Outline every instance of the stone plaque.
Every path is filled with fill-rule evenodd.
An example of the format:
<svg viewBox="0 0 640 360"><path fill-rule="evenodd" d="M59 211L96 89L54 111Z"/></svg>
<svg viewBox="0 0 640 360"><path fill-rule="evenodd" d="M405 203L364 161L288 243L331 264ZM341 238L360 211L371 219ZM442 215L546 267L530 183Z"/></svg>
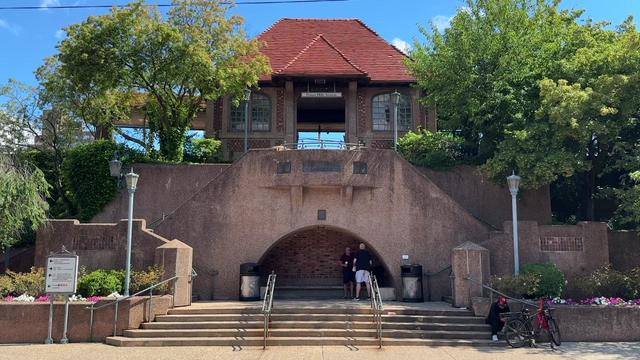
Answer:
<svg viewBox="0 0 640 360"><path fill-rule="evenodd" d="M342 172L342 163L335 161L323 161L317 160L319 161L303 161L303 172Z"/></svg>
<svg viewBox="0 0 640 360"><path fill-rule="evenodd" d="M291 173L291 162L289 161L280 161L278 162L277 163L277 168L276 170L277 174L287 174Z"/></svg>
<svg viewBox="0 0 640 360"><path fill-rule="evenodd" d="M367 174L368 172L368 166L366 162L361 162L357 161L353 163L353 174Z"/></svg>
<svg viewBox="0 0 640 360"><path fill-rule="evenodd" d="M553 236L544 236L540 238L540 247L541 251L583 251L584 249L583 238L581 237L567 236L569 237Z"/></svg>

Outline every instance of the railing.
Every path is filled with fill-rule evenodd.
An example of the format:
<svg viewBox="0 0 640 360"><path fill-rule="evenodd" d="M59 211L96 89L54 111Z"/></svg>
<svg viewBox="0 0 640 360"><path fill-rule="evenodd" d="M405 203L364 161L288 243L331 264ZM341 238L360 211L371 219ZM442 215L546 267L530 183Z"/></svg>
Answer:
<svg viewBox="0 0 640 360"><path fill-rule="evenodd" d="M449 271L449 275L448 273L450 287L452 296L453 296L453 288L454 288L452 272L452 267L453 266L449 265L448 266L438 271L430 273L431 272L426 272L423 274L426 278L427 296L427 301L432 301L432 297L431 288L432 288L431 283L433 277L446 272L448 269Z"/></svg>
<svg viewBox="0 0 640 360"><path fill-rule="evenodd" d="M350 150L362 149L365 148L364 144L358 143L349 143L342 141L337 140L315 139L299 139L298 142L292 143L287 143L280 145L286 149L293 150L318 149Z"/></svg>
<svg viewBox="0 0 640 360"><path fill-rule="evenodd" d="M266 349L267 344L267 340L269 336L269 325L272 308L273 303L274 291L276 279L276 274L273 272L269 275L262 307L262 311L264 320L263 335L264 341L263 345L263 349Z"/></svg>
<svg viewBox="0 0 640 360"><path fill-rule="evenodd" d="M494 293L517 302L524 304L524 305L536 307L537 306L535 303L520 299L515 298L501 292L481 282L470 277L465 277L464 279L480 285L482 286L482 288L490 291L491 302L493 302L493 295Z"/></svg>
<svg viewBox="0 0 640 360"><path fill-rule="evenodd" d="M375 275L369 275L369 286L371 290L371 306L373 314L373 319L376 330L376 336L378 340L379 344L379 348L382 348L382 316L384 309L384 307L381 296L377 280Z"/></svg>
<svg viewBox="0 0 640 360"><path fill-rule="evenodd" d="M117 335L118 310L120 302L147 292L149 292L149 297L147 313L147 321L150 321L151 317L153 289L157 288L172 281L172 287L171 308L173 308L174 304L175 282L180 278L184 277L186 276L176 276L163 280L131 295L124 297L117 298L115 301L95 307L95 303L90 306L84 308L90 310L90 322L89 327L90 337L90 341L93 341L93 332L94 314L97 310L111 306L115 306L114 312L113 329L113 336ZM189 292L191 295L192 289L192 285L193 279L198 275L193 268L191 274L188 276L190 280L189 283L190 288Z"/></svg>

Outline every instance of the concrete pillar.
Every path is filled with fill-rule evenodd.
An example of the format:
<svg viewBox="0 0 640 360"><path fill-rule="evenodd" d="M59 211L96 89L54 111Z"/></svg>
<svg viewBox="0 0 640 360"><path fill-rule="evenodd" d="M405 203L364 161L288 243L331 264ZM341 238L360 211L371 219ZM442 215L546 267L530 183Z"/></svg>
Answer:
<svg viewBox="0 0 640 360"><path fill-rule="evenodd" d="M187 245L178 240L174 239L156 248L155 258L155 262L157 266L164 270L164 280L176 276L180 277L175 281L174 292L174 306L186 306L191 304L192 288L192 281L191 277L192 267L193 249Z"/></svg>
<svg viewBox="0 0 640 360"><path fill-rule="evenodd" d="M348 92L345 104L345 119L346 121L345 126L346 138L347 142L352 143L357 143L357 86L357 81L350 81L348 87Z"/></svg>
<svg viewBox="0 0 640 360"><path fill-rule="evenodd" d="M466 242L452 249L452 268L454 277L453 284L453 305L457 307L471 307L471 298L482 296L483 292L482 285L488 283L490 275L489 258L489 252L486 248L471 242ZM472 281L466 279L468 278L474 279Z"/></svg>
<svg viewBox="0 0 640 360"><path fill-rule="evenodd" d="M297 123L296 114L296 105L294 87L292 81L286 81L285 84L284 107L284 116L285 138L285 142L292 143L296 141L296 121Z"/></svg>

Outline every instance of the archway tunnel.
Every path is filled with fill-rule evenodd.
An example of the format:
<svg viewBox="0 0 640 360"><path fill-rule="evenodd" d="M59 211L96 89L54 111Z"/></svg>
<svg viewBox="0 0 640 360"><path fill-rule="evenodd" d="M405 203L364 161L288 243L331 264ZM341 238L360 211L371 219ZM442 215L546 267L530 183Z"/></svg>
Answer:
<svg viewBox="0 0 640 360"><path fill-rule="evenodd" d="M293 231L280 239L263 255L259 263L265 283L267 275L273 271L277 274L276 287L323 287L342 286L342 268L340 264L340 257L348 246L355 253L360 243L364 243L372 256L372 272L376 277L381 287L392 286L392 279L387 267L375 249L362 239L346 230L328 226L313 226Z"/></svg>

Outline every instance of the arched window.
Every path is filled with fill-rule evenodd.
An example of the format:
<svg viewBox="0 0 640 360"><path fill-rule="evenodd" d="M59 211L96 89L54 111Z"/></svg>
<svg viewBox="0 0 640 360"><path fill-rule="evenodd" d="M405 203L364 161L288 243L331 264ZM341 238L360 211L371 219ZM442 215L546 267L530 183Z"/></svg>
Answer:
<svg viewBox="0 0 640 360"><path fill-rule="evenodd" d="M271 102L268 96L259 93L255 93L251 95L249 103L250 111L248 120L250 124L251 131L270 131L271 123L271 115L272 113ZM245 119L244 116L244 105L241 101L238 106L231 105L230 112L229 131L243 131Z"/></svg>
<svg viewBox="0 0 640 360"><path fill-rule="evenodd" d="M373 131L393 131L393 105L391 102L391 93L385 93L373 97L372 104L372 109ZM401 94L398 106L398 131L407 131L411 129L412 121L411 101L409 96Z"/></svg>

